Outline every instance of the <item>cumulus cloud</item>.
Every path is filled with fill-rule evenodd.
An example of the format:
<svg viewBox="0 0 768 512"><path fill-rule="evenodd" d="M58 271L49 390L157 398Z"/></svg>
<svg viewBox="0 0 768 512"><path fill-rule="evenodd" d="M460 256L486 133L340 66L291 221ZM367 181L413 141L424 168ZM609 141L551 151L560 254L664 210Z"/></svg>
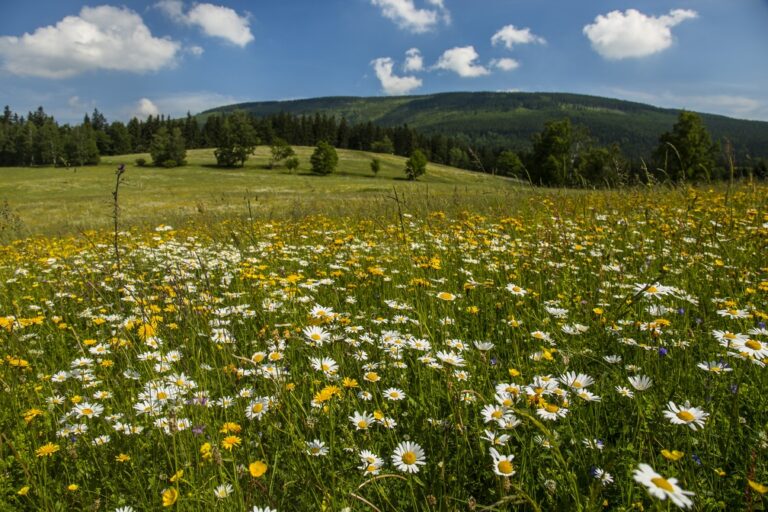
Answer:
<svg viewBox="0 0 768 512"><path fill-rule="evenodd" d="M423 58L418 48L412 48L406 51L406 59L403 68L405 72L411 71L415 72L423 70Z"/></svg>
<svg viewBox="0 0 768 512"><path fill-rule="evenodd" d="M598 15L593 23L584 27L583 32L589 39L594 50L603 57L609 60L618 60L628 58L641 58L660 52L670 47L673 41L671 28L686 20L695 18L699 15L694 10L674 9L667 15L656 17L646 15L634 9L629 9L623 12L616 10L604 15Z"/></svg>
<svg viewBox="0 0 768 512"><path fill-rule="evenodd" d="M155 116L159 115L159 109L150 99L146 98L141 98L135 105L132 113L132 117L136 117L141 119L145 119L150 116Z"/></svg>
<svg viewBox="0 0 768 512"><path fill-rule="evenodd" d="M12 36L0 36L0 56L3 60L3 67L13 74L57 79L70 77L90 70L109 70L140 73L159 70L172 64L181 44L169 39L154 37L139 15L130 9L106 6L83 7L78 16L66 16L54 26L42 27L18 37Z"/></svg>
<svg viewBox="0 0 768 512"><path fill-rule="evenodd" d="M514 59L510 58L502 58L500 59L495 59L490 62L492 66L503 71L511 71L517 69L520 65L520 63Z"/></svg>
<svg viewBox="0 0 768 512"><path fill-rule="evenodd" d="M434 7L434 9L425 9L416 7L413 0L371 0L372 4L380 8L384 16L393 21L402 29L417 33L423 33L431 30L435 28L441 20L446 23L450 23L450 13L445 7L442 0L428 0L428 3Z"/></svg>
<svg viewBox="0 0 768 512"><path fill-rule="evenodd" d="M388 95L400 95L408 93L422 85L422 80L414 76L397 76L393 74L394 63L393 59L386 57L376 59L370 63L374 68L375 73L381 84L384 93Z"/></svg>
<svg viewBox="0 0 768 512"><path fill-rule="evenodd" d="M546 43L545 39L536 35L531 32L530 28L519 29L512 25L507 25L502 28L492 36L491 41L494 46L502 44L508 49L512 49L514 45L537 43L542 44Z"/></svg>
<svg viewBox="0 0 768 512"><path fill-rule="evenodd" d="M452 71L463 77L477 77L487 75L491 72L485 67L474 62L480 57L473 46L457 47L445 51L439 59L434 68Z"/></svg>
<svg viewBox="0 0 768 512"><path fill-rule="evenodd" d="M185 13L183 1L179 0L162 0L154 5L172 20L178 23L198 27L208 36L224 39L237 46L244 47L255 39L250 29L250 22L247 15L241 16L234 10L228 7L206 3L197 3Z"/></svg>

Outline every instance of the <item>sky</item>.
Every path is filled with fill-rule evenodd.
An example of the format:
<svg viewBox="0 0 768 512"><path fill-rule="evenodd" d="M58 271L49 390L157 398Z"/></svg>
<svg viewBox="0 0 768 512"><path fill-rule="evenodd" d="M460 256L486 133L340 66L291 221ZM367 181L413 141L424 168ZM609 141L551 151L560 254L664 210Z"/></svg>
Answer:
<svg viewBox="0 0 768 512"><path fill-rule="evenodd" d="M332 96L376 96L464 91L568 92L626 99L655 105L768 121L768 0L303 0L214 0L205 3L186 0L97 0L91 3L73 0L0 0L0 102L23 114L40 106L62 122L78 122L96 107L111 121L160 114L178 116L232 103Z"/></svg>

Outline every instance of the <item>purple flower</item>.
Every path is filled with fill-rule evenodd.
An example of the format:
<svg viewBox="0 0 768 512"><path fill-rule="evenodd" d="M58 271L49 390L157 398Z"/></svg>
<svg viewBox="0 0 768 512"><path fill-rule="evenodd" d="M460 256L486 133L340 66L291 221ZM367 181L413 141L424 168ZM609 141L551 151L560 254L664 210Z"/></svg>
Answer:
<svg viewBox="0 0 768 512"><path fill-rule="evenodd" d="M192 429L193 434L197 435L201 435L204 433L205 425L197 425L199 426L194 426Z"/></svg>
<svg viewBox="0 0 768 512"><path fill-rule="evenodd" d="M658 353L660 357L663 357L667 355L668 354L668 350L666 348L662 347L661 346L658 350Z"/></svg>

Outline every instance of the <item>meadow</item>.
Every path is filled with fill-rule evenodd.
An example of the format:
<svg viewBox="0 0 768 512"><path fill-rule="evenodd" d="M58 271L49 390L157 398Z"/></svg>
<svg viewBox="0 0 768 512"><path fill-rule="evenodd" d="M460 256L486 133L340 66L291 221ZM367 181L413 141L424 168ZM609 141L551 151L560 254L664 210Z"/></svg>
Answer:
<svg viewBox="0 0 768 512"><path fill-rule="evenodd" d="M116 254L109 201L117 158L96 169L10 171L0 186L27 234L0 247L0 510L281 510L403 511L408 510L765 510L768 490L768 259L768 187L762 184L593 191L538 190L498 178L433 167L419 183L401 181L402 160L391 157L378 177L366 177L369 155L341 153L340 173L327 179L262 169L265 153L243 171L207 168L200 152L189 169L129 169L122 195Z"/></svg>

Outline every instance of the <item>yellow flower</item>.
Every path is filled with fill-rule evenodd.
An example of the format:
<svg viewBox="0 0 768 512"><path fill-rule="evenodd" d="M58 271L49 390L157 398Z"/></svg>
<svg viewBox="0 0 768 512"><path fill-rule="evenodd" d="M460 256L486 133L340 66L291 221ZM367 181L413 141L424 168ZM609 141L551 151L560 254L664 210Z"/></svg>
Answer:
<svg viewBox="0 0 768 512"><path fill-rule="evenodd" d="M356 379L348 378L350 377L345 377L342 382L342 385L346 388L353 388L358 387L358 383Z"/></svg>
<svg viewBox="0 0 768 512"><path fill-rule="evenodd" d="M30 422L36 417L44 414L44 411L34 408L32 408L23 413L23 416L26 423Z"/></svg>
<svg viewBox="0 0 768 512"><path fill-rule="evenodd" d="M257 461L249 464L249 471L252 477L257 478L265 474L268 468L267 464L261 461Z"/></svg>
<svg viewBox="0 0 768 512"><path fill-rule="evenodd" d="M518 370L513 368L509 368L511 369L508 369L508 374L509 372L510 377L517 377L521 375L521 372Z"/></svg>
<svg viewBox="0 0 768 512"><path fill-rule="evenodd" d="M222 448L231 451L233 447L241 445L241 438L237 436L231 435L224 438L221 442Z"/></svg>
<svg viewBox="0 0 768 512"><path fill-rule="evenodd" d="M240 425L236 423L232 422L228 422L224 423L220 430L220 433L226 433L224 434L233 433L239 433L242 429Z"/></svg>
<svg viewBox="0 0 768 512"><path fill-rule="evenodd" d="M676 461L683 457L684 453L677 450L674 450L670 451L666 449L665 449L661 451L661 455L665 458L671 461Z"/></svg>
<svg viewBox="0 0 768 512"><path fill-rule="evenodd" d="M79 485L77 484L70 484L66 487L69 491L74 492L78 490L79 489Z"/></svg>
<svg viewBox="0 0 768 512"><path fill-rule="evenodd" d="M185 470L181 469L176 472L169 480L172 484L176 482L183 477L184 471Z"/></svg>
<svg viewBox="0 0 768 512"><path fill-rule="evenodd" d="M129 455L122 453L119 454L119 455L115 457L115 460L118 462L123 463L131 460L131 458Z"/></svg>
<svg viewBox="0 0 768 512"><path fill-rule="evenodd" d="M30 486L26 485L25 485L17 491L17 495L21 496L25 496L29 493L30 489Z"/></svg>
<svg viewBox="0 0 768 512"><path fill-rule="evenodd" d="M596 307L597 308L593 308L593 310L592 310L595 315L602 315L604 311L602 308Z"/></svg>
<svg viewBox="0 0 768 512"><path fill-rule="evenodd" d="M748 485L754 490L760 494L766 494L767 491L768 493L768 486L759 483L748 479Z"/></svg>
<svg viewBox="0 0 768 512"><path fill-rule="evenodd" d="M206 442L201 446L200 450L200 454L204 461L210 461L212 458L212 447L210 443Z"/></svg>
<svg viewBox="0 0 768 512"><path fill-rule="evenodd" d="M437 298L441 300L448 301L452 301L456 299L455 295L448 292L441 292L437 294Z"/></svg>
<svg viewBox="0 0 768 512"><path fill-rule="evenodd" d="M179 491L175 488L168 488L163 491L162 496L162 501L163 507L169 507L175 504L179 496Z"/></svg>
<svg viewBox="0 0 768 512"><path fill-rule="evenodd" d="M39 457L51 456L55 453L60 450L59 445L55 444L49 442L36 450L36 456Z"/></svg>

